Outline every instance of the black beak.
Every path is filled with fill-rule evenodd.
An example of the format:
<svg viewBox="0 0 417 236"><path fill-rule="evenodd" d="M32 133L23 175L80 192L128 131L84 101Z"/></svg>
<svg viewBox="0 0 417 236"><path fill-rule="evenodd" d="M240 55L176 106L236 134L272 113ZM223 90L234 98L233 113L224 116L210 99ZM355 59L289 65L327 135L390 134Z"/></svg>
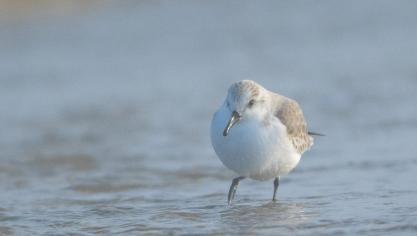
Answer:
<svg viewBox="0 0 417 236"><path fill-rule="evenodd" d="M230 130L241 118L241 117L238 112L234 111L233 111L232 115L225 129L224 128L223 136L227 136Z"/></svg>

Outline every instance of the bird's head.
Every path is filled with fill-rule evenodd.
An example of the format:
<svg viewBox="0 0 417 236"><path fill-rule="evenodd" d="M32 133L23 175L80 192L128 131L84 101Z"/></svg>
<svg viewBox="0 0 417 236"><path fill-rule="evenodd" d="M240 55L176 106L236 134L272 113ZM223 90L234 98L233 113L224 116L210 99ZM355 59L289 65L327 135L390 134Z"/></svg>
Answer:
<svg viewBox="0 0 417 236"><path fill-rule="evenodd" d="M263 120L269 111L269 104L268 91L260 85L250 80L244 80L232 84L228 91L228 94L225 102L225 106L230 110L231 116L223 132L223 136L227 136L233 126L241 121L253 119Z"/></svg>

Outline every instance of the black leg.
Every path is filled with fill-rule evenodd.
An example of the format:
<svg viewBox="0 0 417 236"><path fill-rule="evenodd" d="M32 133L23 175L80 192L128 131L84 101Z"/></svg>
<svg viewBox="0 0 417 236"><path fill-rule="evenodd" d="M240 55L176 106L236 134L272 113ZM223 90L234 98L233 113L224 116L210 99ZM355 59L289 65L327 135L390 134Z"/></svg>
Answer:
<svg viewBox="0 0 417 236"><path fill-rule="evenodd" d="M279 176L275 178L274 183L274 188L273 197L272 201L276 201L276 194L279 184L279 178L280 180Z"/></svg>
<svg viewBox="0 0 417 236"><path fill-rule="evenodd" d="M234 199L237 188L238 185L240 180L244 179L246 177L241 176L241 177L234 178L230 187L228 195L228 204L230 205L233 200Z"/></svg>

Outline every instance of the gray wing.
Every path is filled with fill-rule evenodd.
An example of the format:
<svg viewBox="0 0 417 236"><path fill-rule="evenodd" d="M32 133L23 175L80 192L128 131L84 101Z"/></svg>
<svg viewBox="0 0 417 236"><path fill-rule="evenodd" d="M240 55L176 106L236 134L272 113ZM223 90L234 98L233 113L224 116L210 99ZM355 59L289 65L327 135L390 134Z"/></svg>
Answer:
<svg viewBox="0 0 417 236"><path fill-rule="evenodd" d="M276 117L286 126L287 130L288 136L297 151L301 154L310 148L313 144L313 139L308 133L307 124L304 118L303 112L297 102L293 100L289 99L285 99L280 105L277 109L275 113Z"/></svg>

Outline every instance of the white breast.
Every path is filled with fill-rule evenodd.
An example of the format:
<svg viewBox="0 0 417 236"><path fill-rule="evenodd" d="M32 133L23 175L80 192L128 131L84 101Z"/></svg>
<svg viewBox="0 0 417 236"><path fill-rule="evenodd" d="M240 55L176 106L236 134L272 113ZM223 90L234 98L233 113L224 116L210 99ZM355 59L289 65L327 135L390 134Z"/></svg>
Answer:
<svg viewBox="0 0 417 236"><path fill-rule="evenodd" d="M234 126L225 138L222 134L224 129L231 115L229 110L222 106L213 118L211 126L211 140L214 149L219 158L225 166L234 171L240 176L244 176L259 180L265 180L289 173L298 163L300 159L300 154L298 154L287 137L286 127L277 119L272 117L268 124L254 120L242 120Z"/></svg>

